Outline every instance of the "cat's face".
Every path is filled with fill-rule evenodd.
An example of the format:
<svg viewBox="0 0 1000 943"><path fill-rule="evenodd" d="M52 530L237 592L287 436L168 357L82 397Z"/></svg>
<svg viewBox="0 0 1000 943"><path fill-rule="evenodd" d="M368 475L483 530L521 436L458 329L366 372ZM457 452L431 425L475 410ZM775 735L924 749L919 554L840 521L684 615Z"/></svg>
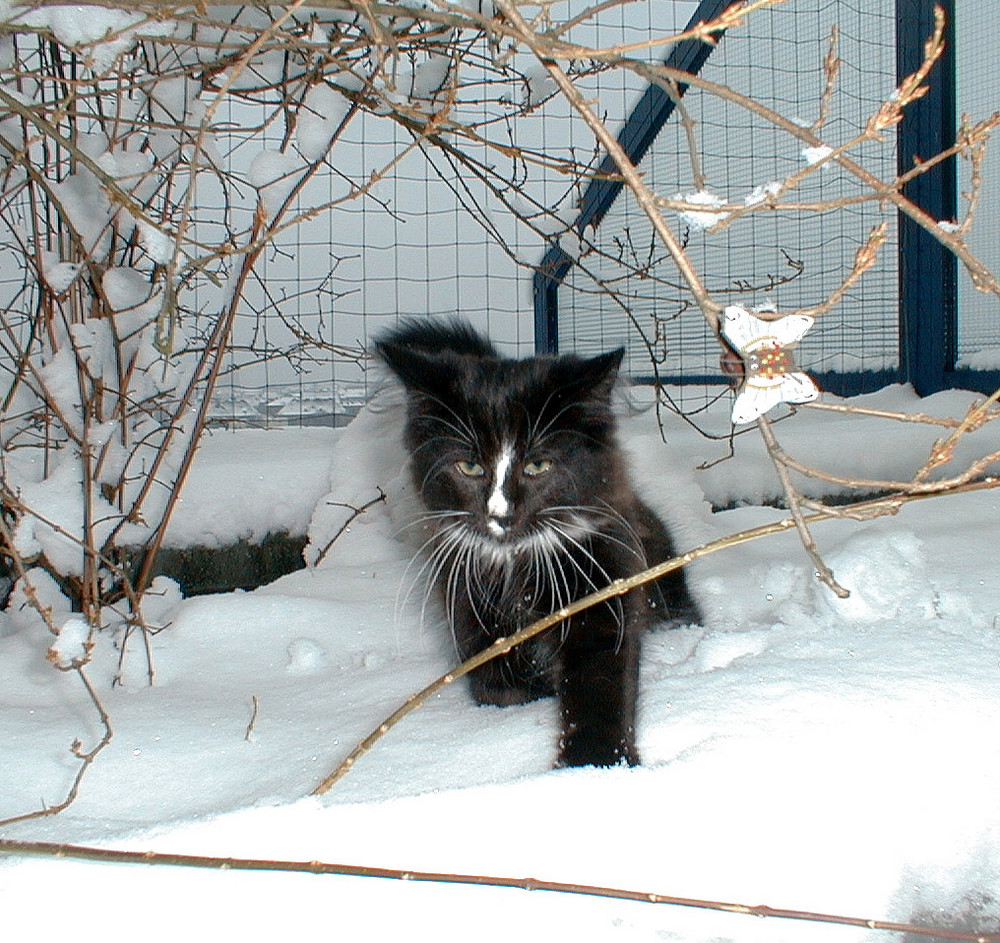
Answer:
<svg viewBox="0 0 1000 943"><path fill-rule="evenodd" d="M581 485L593 477L594 465L572 440L571 436L556 430L547 432L533 429L516 414L504 417L507 421L472 435L441 435L428 440L424 448L414 453L414 469L425 503L430 511L456 511L461 515L454 519L489 542L516 547L560 521L566 526L580 516L569 509L579 507ZM447 416L431 421L448 423ZM420 423L427 423L426 413Z"/></svg>
<svg viewBox="0 0 1000 943"><path fill-rule="evenodd" d="M519 361L444 352L434 353L382 349L383 356L404 383L408 394L407 443L411 452L413 477L429 513L435 516L442 539L473 540L484 554L504 555L577 540L592 527L593 517L602 515L599 497L613 487L617 472L610 390L621 358L621 351L588 360L576 357L535 358Z"/></svg>

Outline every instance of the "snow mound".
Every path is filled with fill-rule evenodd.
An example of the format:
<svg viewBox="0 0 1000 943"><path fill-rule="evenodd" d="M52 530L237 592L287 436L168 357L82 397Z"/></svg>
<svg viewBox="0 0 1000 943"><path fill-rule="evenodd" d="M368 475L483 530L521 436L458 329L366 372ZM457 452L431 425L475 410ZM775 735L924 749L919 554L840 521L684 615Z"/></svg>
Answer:
<svg viewBox="0 0 1000 943"><path fill-rule="evenodd" d="M814 591L821 607L825 604L836 617L868 623L902 620L922 621L937 618L937 592L927 568L925 552L921 541L912 533L901 527L883 524L852 537L824 557L836 578L850 593L849 597L840 599L817 581Z"/></svg>

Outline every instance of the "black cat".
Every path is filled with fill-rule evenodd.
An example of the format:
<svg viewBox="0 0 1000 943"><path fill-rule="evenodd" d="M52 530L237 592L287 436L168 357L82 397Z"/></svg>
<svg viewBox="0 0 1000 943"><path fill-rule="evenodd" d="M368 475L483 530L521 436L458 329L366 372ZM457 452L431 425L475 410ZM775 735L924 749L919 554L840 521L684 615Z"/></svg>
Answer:
<svg viewBox="0 0 1000 943"><path fill-rule="evenodd" d="M403 383L407 392L406 444L411 454L412 476L427 512L422 524L430 529L428 570L440 589L460 656L464 659L573 600L675 554L665 524L634 494L618 444L610 396L624 352L620 349L588 359L570 355L517 360L501 357L491 343L463 322L407 322L378 341L374 349ZM510 705L557 693L561 704L560 766L634 764L640 761L634 740L641 636L654 623L686 624L700 620L680 569L652 584L585 611L471 673L473 697L481 704Z"/></svg>

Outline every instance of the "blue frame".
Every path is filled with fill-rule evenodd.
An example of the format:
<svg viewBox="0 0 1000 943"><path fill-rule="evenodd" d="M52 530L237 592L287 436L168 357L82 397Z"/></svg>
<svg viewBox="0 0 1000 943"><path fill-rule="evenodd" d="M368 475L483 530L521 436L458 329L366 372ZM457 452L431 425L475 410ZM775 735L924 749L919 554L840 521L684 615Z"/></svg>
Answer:
<svg viewBox="0 0 1000 943"><path fill-rule="evenodd" d="M956 369L958 261L953 254L904 214L899 213L899 368L874 372L813 374L821 387L840 396L868 392L896 382L910 382L920 396L948 388L961 388L989 393L1000 386L1000 371ZM956 127L953 0L896 0L896 41L897 81L915 70L922 60L924 43L933 30L935 5L942 6L946 17L945 52L929 78L927 94L908 107L897 132L898 167L901 173L912 168L914 157L937 154L954 144ZM557 244L547 250L534 275L535 348L538 353L558 353L558 291L574 260ZM675 102L660 86L650 85L629 117L618 139L634 163L638 164L673 111ZM957 161L952 157L911 181L903 192L936 219L955 219L958 210ZM623 188L612 159L606 155L598 172L604 179L592 179L585 190L575 228L578 233L601 222ZM665 63L675 68L696 74L716 47L691 39L675 45ZM690 23L711 19L729 7L732 0L702 0ZM723 375L670 377L678 384L725 382Z"/></svg>
<svg viewBox="0 0 1000 943"><path fill-rule="evenodd" d="M955 361L957 262L953 254L905 214L898 214L899 239L900 321L900 360L902 377L912 383L921 396L946 387L945 374ZM912 169L915 159L939 153L954 143L955 121L954 95L955 73L952 24L953 0L934 0L943 7L947 18L944 52L925 96L910 105L897 133L897 164L900 174ZM923 43L933 30L933 4L927 0L896 0L897 82L917 69L923 58ZM905 195L937 220L954 219L957 211L956 170L953 157L911 181L904 189Z"/></svg>
<svg viewBox="0 0 1000 943"><path fill-rule="evenodd" d="M1000 371L956 370L958 325L957 318L959 263L955 256L908 217L899 214L900 261L900 343L902 378L911 383L921 396L949 388L962 388L988 393L1000 386ZM956 100L954 0L896 0L897 44L897 80L914 71L923 59L923 44L934 28L933 6L940 5L946 16L944 52L931 77L926 95L909 107L898 131L898 165L901 173L912 169L914 157L935 154L955 144ZM910 182L904 190L905 195L939 221L958 217L957 159L951 158Z"/></svg>

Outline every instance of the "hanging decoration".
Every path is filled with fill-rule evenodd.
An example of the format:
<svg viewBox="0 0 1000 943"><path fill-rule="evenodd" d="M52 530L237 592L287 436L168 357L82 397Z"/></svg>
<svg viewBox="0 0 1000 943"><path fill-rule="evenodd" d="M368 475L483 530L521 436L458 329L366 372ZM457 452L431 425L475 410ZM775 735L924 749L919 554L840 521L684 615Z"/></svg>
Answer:
<svg viewBox="0 0 1000 943"><path fill-rule="evenodd" d="M814 318L804 315L789 315L771 320L766 320L739 306L729 306L724 309L721 333L742 361L742 378L732 412L732 423L738 425L753 422L780 402L795 404L812 401L818 397L819 391L813 380L795 365L791 351L813 324Z"/></svg>

